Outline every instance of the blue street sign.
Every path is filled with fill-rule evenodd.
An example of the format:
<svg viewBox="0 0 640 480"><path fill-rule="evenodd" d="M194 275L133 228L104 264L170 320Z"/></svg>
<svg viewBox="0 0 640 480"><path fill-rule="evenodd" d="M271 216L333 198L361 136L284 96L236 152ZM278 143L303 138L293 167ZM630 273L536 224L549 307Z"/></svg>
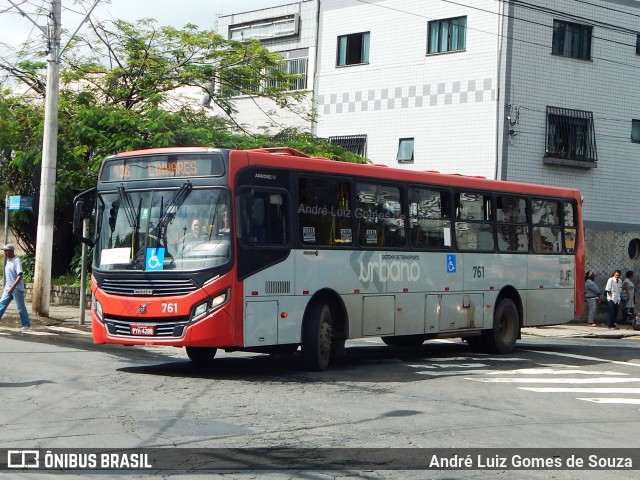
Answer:
<svg viewBox="0 0 640 480"><path fill-rule="evenodd" d="M33 197L17 196L9 196L8 210L32 210L32 205Z"/></svg>

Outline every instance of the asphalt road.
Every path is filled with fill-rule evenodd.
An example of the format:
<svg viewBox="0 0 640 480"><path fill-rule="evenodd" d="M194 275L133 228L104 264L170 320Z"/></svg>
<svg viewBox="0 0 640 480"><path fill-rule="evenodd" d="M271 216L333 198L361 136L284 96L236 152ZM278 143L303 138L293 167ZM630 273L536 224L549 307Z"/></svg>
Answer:
<svg viewBox="0 0 640 480"><path fill-rule="evenodd" d="M637 337L621 339L527 337L519 342L517 352L499 357L476 354L460 341L433 341L416 350L387 347L377 339L347 342L347 357L324 373L311 373L301 370L298 355L284 357L221 352L209 368L194 368L181 348L96 346L85 332L53 334L0 334L0 393L4 403L0 412L0 448L76 448L161 448L173 453L194 448L328 448L435 449L490 449L518 448L517 453L536 448L594 449L608 453L640 448L640 341ZM343 471L254 472L246 467L238 472L216 472L222 478L637 478L637 470L580 470L463 470L439 471L363 469ZM204 478L195 474L175 471L154 473L161 478ZM140 478L141 472L100 473L99 478ZM43 473L23 471L19 478L42 478ZM66 478L64 472L52 478Z"/></svg>

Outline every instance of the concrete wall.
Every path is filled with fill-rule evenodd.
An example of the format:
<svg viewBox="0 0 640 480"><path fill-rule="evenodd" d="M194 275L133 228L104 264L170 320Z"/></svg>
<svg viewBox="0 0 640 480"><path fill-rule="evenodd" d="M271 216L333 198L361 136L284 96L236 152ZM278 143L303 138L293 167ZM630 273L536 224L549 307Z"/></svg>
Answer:
<svg viewBox="0 0 640 480"><path fill-rule="evenodd" d="M58 286L52 286L51 291L50 303L53 304L62 305L79 306L81 296L80 287ZM31 301L32 295L32 284L25 284L25 300ZM90 290L87 290L86 295L86 305L90 305L91 298L91 294Z"/></svg>

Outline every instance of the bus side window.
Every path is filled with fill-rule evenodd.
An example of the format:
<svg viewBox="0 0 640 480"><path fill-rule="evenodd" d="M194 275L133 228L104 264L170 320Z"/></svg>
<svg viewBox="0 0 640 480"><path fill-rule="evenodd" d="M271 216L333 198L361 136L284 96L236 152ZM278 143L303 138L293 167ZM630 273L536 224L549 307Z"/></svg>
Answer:
<svg viewBox="0 0 640 480"><path fill-rule="evenodd" d="M502 252L527 252L529 249L529 227L527 221L527 203L525 198L512 196L502 196L498 195L496 199L496 208L498 227L498 238L497 236L498 249Z"/></svg>
<svg viewBox="0 0 640 480"><path fill-rule="evenodd" d="M283 194L264 191L252 191L248 189L240 194L238 216L239 233L242 243L250 245L283 245L288 242L287 205L286 199Z"/></svg>
<svg viewBox="0 0 640 480"><path fill-rule="evenodd" d="M576 213L575 211L576 205L570 202L564 202L564 245L566 252L571 254L575 253L575 249L577 230L575 223Z"/></svg>
<svg viewBox="0 0 640 480"><path fill-rule="evenodd" d="M402 211L400 187L369 183L357 183L357 206L355 215L358 220L358 234L361 246L368 247L381 247L392 248L405 246L405 216Z"/></svg>
<svg viewBox="0 0 640 480"><path fill-rule="evenodd" d="M456 242L459 249L471 251L493 251L495 247L494 242L493 223L491 222L493 214L492 199L491 195L484 195L479 193L465 192L456 193L456 217L460 220L455 223L455 230Z"/></svg>
<svg viewBox="0 0 640 480"><path fill-rule="evenodd" d="M451 247L451 227L449 209L449 192L419 188L410 188L409 193L409 214L411 237L411 245L416 248L440 248Z"/></svg>
<svg viewBox="0 0 640 480"><path fill-rule="evenodd" d="M557 253L563 251L563 246L561 240L560 213L559 202L545 199L532 199L531 203L533 230L532 235L534 252L539 253Z"/></svg>
<svg viewBox="0 0 640 480"><path fill-rule="evenodd" d="M352 244L352 217L350 205L351 199L351 184L343 180L333 180L325 178L301 177L298 183L298 219L300 240L302 244L309 244L321 246L347 246Z"/></svg>

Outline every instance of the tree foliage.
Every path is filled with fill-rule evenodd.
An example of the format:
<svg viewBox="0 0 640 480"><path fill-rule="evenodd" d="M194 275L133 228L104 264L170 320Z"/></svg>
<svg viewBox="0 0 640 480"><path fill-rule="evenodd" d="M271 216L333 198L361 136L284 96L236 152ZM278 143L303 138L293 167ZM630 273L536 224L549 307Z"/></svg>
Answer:
<svg viewBox="0 0 640 480"><path fill-rule="evenodd" d="M154 21L147 19L134 24L121 20L93 24L89 34L76 38L63 58L60 87L55 217L54 222L54 275L67 271L76 241L71 237L72 199L78 192L95 185L98 171L103 157L118 152L152 147L206 145L223 148L253 148L288 145L310 154L361 162L366 160L304 132L288 131L274 137L246 135L235 121L234 96L241 93L267 97L280 107L296 111L298 102L306 92L288 90L289 85L298 78L277 67L281 57L267 50L257 41L238 42L226 40L216 33L200 31L192 24L180 29L156 26ZM24 251L34 254L37 221L46 77L45 64L25 59L10 65L0 59L0 69L13 78L18 86L12 90L0 91L0 191L2 195L34 196L34 212L11 212L11 227ZM202 94L226 116L214 116L198 102Z"/></svg>

